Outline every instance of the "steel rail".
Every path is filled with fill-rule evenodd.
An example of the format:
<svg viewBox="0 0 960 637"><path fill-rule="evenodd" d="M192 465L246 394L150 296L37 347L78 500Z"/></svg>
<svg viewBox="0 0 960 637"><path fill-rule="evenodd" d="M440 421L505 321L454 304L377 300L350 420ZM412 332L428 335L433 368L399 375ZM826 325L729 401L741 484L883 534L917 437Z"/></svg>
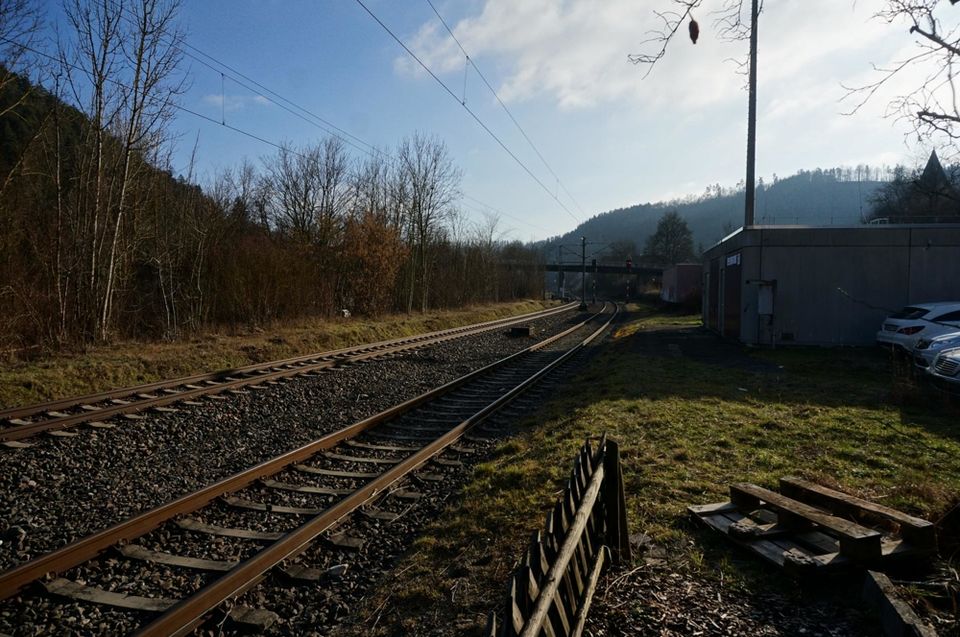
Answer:
<svg viewBox="0 0 960 637"><path fill-rule="evenodd" d="M455 442L471 428L511 402L548 373L560 365L601 334L617 316L620 308L614 304L614 311L609 319L588 337L479 411L370 482L246 560L192 595L178 602L150 623L134 633L137 637L158 637L188 635L202 620L204 616L224 602L248 589L250 581L257 579L286 559L297 554L318 536L343 518L383 492L395 483Z"/></svg>
<svg viewBox="0 0 960 637"><path fill-rule="evenodd" d="M234 374L273 370L239 379L223 380L216 384L138 400L128 404L121 404L0 429L0 442L15 441L32 437L47 431L66 429L80 424L176 403L205 395L216 394L250 385L258 385L271 380L304 374L348 363L355 362L478 334L512 324L571 310L573 303L557 308L552 308L544 313L535 313L411 337L386 341L274 362L150 384L131 388L22 408L35 410L29 415L56 410L55 404L62 408L100 402L114 398L148 393L148 387L153 390L187 386L197 382L210 381ZM308 361L317 361L297 367L287 366ZM4 414L13 412L0 412L0 419L4 419ZM8 415L6 419L19 416Z"/></svg>
<svg viewBox="0 0 960 637"><path fill-rule="evenodd" d="M218 380L236 374L248 374L267 369L338 356L371 349L388 347L404 342L425 341L439 336L466 331L490 329L513 323L544 318L573 309L574 303L569 303L558 307L511 317L405 337L358 345L234 368L230 368L183 377L158 381L129 387L15 407L0 409L0 420L8 420L12 418L21 418L53 410L66 409L87 404L93 404L113 399L211 380Z"/></svg>
<svg viewBox="0 0 960 637"><path fill-rule="evenodd" d="M505 365L528 353L541 349L581 328L601 313L599 313L557 334L436 388L337 431L196 491L188 494L69 544L50 553L40 556L0 574L0 600L11 597L25 586L51 573L57 574L88 561L116 544L140 537L176 516L197 510L220 496L239 490L257 480L277 473L289 466L302 461L347 439L351 438L449 392L488 372Z"/></svg>

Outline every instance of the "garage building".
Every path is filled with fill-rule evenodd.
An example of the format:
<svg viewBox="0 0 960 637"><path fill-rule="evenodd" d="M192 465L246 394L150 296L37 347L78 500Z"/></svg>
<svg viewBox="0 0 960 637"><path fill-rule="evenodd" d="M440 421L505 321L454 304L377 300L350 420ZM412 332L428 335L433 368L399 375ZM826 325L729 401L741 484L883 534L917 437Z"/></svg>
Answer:
<svg viewBox="0 0 960 637"><path fill-rule="evenodd" d="M884 317L908 304L941 301L960 301L960 224L898 224L843 227L779 226L752 226L735 232L705 252L703 295L703 321L707 327L725 337L756 345L800 344L805 345L871 345Z"/></svg>

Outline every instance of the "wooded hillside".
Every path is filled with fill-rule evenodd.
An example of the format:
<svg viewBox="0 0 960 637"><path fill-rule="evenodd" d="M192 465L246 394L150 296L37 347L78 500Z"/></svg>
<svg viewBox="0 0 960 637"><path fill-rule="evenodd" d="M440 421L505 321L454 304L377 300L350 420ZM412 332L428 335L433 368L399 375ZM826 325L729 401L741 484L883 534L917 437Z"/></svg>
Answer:
<svg viewBox="0 0 960 637"><path fill-rule="evenodd" d="M774 178L772 183L757 182L756 222L760 224L793 224L826 225L862 223L870 211L873 194L892 177L892 169L867 166L852 168L819 169L801 172L785 178ZM599 214L580 225L577 229L560 237L555 237L540 244L547 260L555 259L557 244L576 244L583 235L593 242L630 243L642 250L647 238L655 232L658 221L666 211L676 210L692 231L695 247L708 247L743 224L744 194L742 186L726 189L717 184L707 187L702 195L664 202L640 204Z"/></svg>
<svg viewBox="0 0 960 637"><path fill-rule="evenodd" d="M173 338L215 324L261 324L280 319L336 313L343 309L366 314L454 307L476 302L540 296L543 285L536 252L524 245L499 243L495 219L481 226L466 225L456 212L460 175L441 140L417 134L401 141L392 156L353 158L336 138L288 146L264 158L223 171L202 187L190 176L173 176L161 130L147 129L128 93L113 90L105 78L98 86L83 85L91 100L90 111L82 111L20 77L0 90L0 304L0 350L10 355L58 345L110 340L117 336ZM498 265L504 259L530 267L507 270Z"/></svg>

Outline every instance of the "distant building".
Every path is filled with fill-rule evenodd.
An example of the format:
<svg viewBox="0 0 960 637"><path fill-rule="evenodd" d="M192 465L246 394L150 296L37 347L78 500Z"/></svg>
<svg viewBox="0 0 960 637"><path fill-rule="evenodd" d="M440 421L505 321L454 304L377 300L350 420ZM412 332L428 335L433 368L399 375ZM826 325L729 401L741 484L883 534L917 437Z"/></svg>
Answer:
<svg viewBox="0 0 960 637"><path fill-rule="evenodd" d="M871 223L953 223L960 222L960 194L947 175L935 151L933 150L921 175L913 180L905 180L902 173L878 191L874 199L874 210Z"/></svg>
<svg viewBox="0 0 960 637"><path fill-rule="evenodd" d="M691 303L695 305L699 302L701 294L701 286L703 267L700 263L680 263L664 270L661 279L661 288L660 297L663 301L676 304L686 304Z"/></svg>
<svg viewBox="0 0 960 637"><path fill-rule="evenodd" d="M705 252L702 321L713 331L746 344L869 345L875 342L875 334L886 315L914 302L960 301L960 224L900 224L845 227L775 226L754 226L736 231Z"/></svg>

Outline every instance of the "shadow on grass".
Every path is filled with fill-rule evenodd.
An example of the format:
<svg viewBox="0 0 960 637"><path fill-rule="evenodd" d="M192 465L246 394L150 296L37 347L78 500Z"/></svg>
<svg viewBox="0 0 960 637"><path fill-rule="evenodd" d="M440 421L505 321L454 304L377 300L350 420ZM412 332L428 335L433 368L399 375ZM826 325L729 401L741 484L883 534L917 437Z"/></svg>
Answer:
<svg viewBox="0 0 960 637"><path fill-rule="evenodd" d="M633 332L621 328L610 345L609 365L597 373L629 375L633 382L618 383L624 399L640 398L698 400L710 398L744 404L773 403L797 407L796 414L803 417L803 407L836 409L849 408L899 411L899 425L919 426L938 437L960 442L960 427L956 426L960 413L957 399L933 388L921 378L914 375L909 365L878 348L792 348L773 350L754 350L722 339L702 327L658 325Z"/></svg>

